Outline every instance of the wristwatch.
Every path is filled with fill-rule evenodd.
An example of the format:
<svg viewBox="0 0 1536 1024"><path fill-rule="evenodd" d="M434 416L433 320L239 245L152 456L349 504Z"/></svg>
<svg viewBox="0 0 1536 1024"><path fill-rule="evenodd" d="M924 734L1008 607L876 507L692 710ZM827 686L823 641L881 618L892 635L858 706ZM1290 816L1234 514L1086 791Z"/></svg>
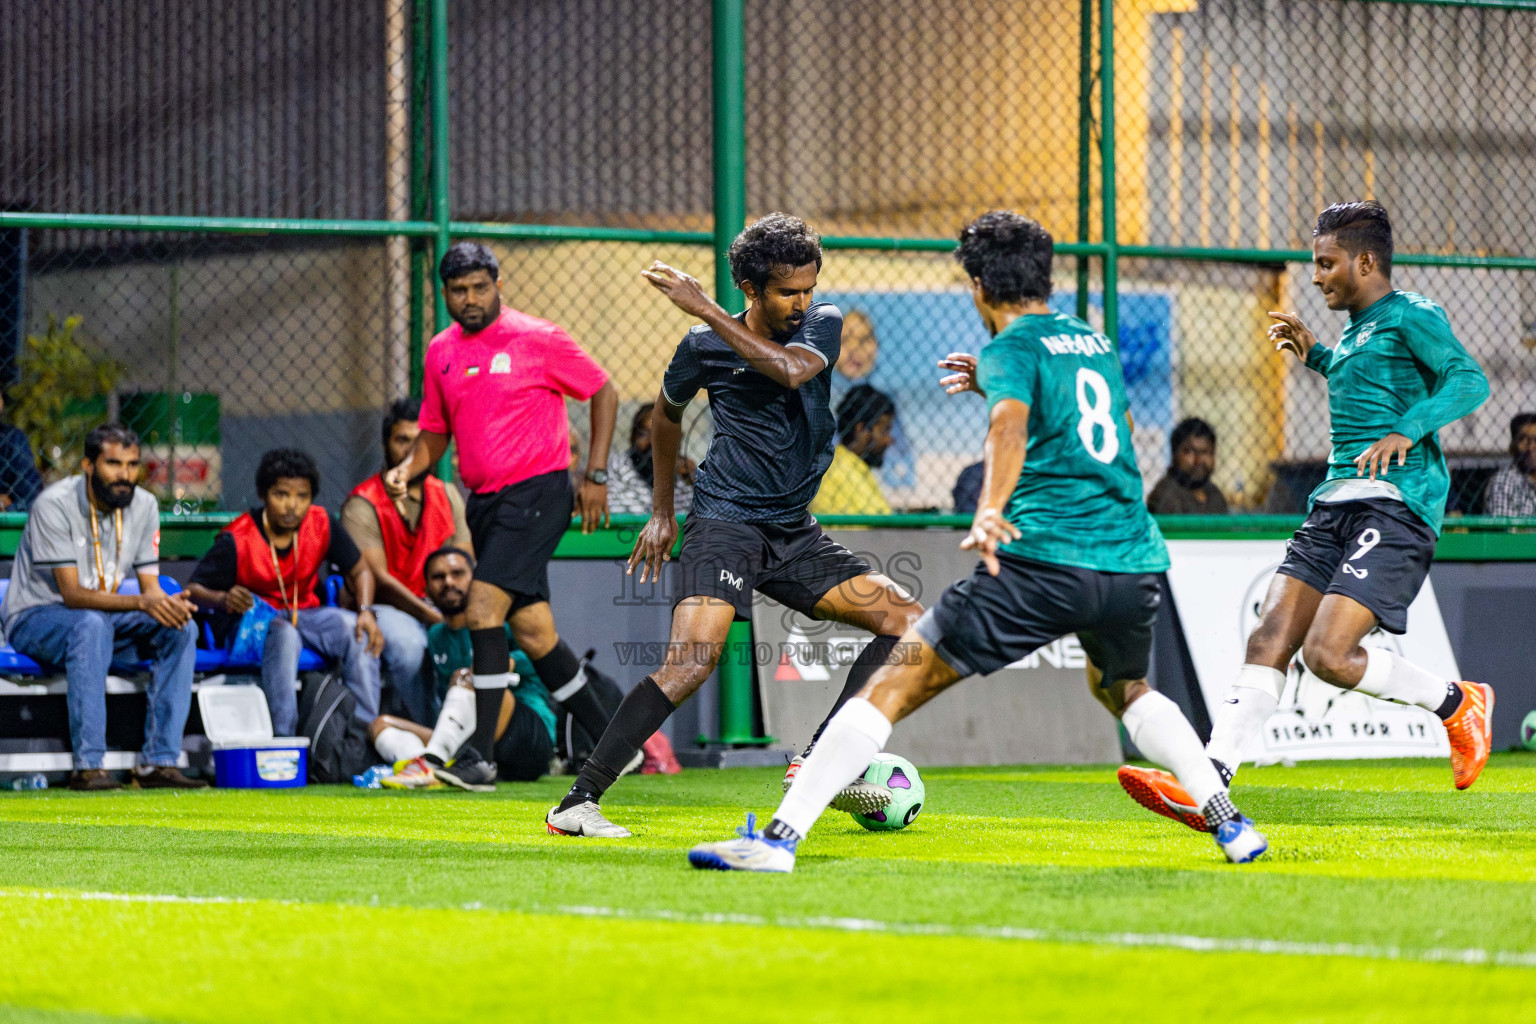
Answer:
<svg viewBox="0 0 1536 1024"><path fill-rule="evenodd" d="M606 485L608 479L608 475L605 469L589 470L585 475L585 479L599 485Z"/></svg>

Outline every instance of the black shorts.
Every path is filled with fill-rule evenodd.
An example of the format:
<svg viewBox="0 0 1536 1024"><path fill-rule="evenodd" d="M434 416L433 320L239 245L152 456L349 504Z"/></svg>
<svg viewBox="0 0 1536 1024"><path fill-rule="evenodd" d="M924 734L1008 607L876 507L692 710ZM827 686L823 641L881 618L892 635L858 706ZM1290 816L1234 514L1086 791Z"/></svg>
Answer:
<svg viewBox="0 0 1536 1024"><path fill-rule="evenodd" d="M494 758L498 772L498 779L505 781L534 781L547 774L555 750L544 720L523 702L517 701L505 732L495 743Z"/></svg>
<svg viewBox="0 0 1536 1024"><path fill-rule="evenodd" d="M466 503L465 513L477 560L473 578L496 586L511 595L514 609L549 599L548 563L571 520L574 498L570 474L562 470L536 476L488 494L473 493Z"/></svg>
<svg viewBox="0 0 1536 1024"><path fill-rule="evenodd" d="M739 620L749 617L754 590L809 617L820 598L839 584L873 571L867 563L825 535L816 519L808 514L796 524L750 524L691 517L684 522L676 602L692 597L714 597L731 603Z"/></svg>
<svg viewBox="0 0 1536 1024"><path fill-rule="evenodd" d="M1402 635L1407 629L1407 611L1429 572L1437 540L1435 532L1402 503L1391 499L1317 504L1287 546L1286 557L1276 572L1294 578L1323 594L1342 594L1373 612L1386 632Z"/></svg>
<svg viewBox="0 0 1536 1024"><path fill-rule="evenodd" d="M988 675L1067 633L1075 633L1088 659L1103 672L1105 684L1120 680L1145 678L1148 672L1153 626L1160 600L1158 575L1149 573L1113 573L1032 561L1000 553L1001 570L994 578L981 563L970 577L951 585L917 623L918 634L961 676Z"/></svg>

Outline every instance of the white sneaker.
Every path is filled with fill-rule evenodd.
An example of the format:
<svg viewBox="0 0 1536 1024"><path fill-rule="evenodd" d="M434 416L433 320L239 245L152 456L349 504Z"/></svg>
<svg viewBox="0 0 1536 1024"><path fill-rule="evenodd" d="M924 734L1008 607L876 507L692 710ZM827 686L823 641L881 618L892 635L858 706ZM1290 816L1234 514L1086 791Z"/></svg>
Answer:
<svg viewBox="0 0 1536 1024"><path fill-rule="evenodd" d="M546 830L551 834L578 837L609 838L626 838L632 835L630 831L607 820L596 803L588 801L562 811L552 807L546 818Z"/></svg>
<svg viewBox="0 0 1536 1024"><path fill-rule="evenodd" d="M1228 820L1220 826L1215 834L1216 842L1231 863L1248 863L1265 853L1268 848L1267 838L1255 828L1252 822L1246 819L1236 820Z"/></svg>
<svg viewBox="0 0 1536 1024"><path fill-rule="evenodd" d="M868 781L860 777L837 793L828 806L843 813L870 815L885 808L893 800L893 794L888 788ZM789 762L782 784L783 792L788 792L805 761L804 756L796 756Z"/></svg>
<svg viewBox="0 0 1536 1024"><path fill-rule="evenodd" d="M793 870L795 859L795 844L785 840L770 840L755 830L755 816L748 813L746 826L738 830L738 839L697 845L689 851L688 860L693 867L703 869L787 873Z"/></svg>

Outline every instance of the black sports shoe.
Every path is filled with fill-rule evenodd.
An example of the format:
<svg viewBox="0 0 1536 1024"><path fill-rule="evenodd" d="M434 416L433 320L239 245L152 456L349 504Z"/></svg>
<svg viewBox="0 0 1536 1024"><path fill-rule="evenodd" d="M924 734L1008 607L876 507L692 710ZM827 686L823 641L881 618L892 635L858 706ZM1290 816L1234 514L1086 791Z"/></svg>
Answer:
<svg viewBox="0 0 1536 1024"><path fill-rule="evenodd" d="M467 791L476 792L494 792L497 773L495 764L485 760L473 746L465 745L454 760L446 767L434 767L434 774L439 780Z"/></svg>

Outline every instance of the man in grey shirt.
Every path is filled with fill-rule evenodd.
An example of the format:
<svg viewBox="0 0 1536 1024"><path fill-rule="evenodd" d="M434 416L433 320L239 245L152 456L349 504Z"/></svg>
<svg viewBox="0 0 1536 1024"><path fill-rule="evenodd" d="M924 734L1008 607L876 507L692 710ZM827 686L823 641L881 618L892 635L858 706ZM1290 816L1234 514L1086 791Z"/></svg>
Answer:
<svg viewBox="0 0 1536 1024"><path fill-rule="evenodd" d="M194 606L184 596L165 594L158 573L159 513L155 496L136 486L141 469L139 437L123 425L111 424L94 429L86 438L82 474L52 484L34 500L14 562L10 584L0 608L0 621L13 648L45 666L62 667L67 680L68 715L75 769L70 778L71 789L98 790L122 788L102 767L106 742L106 678L113 665L130 666L147 659L152 663L143 751L133 779L141 787L199 788L207 784L184 776L176 766L189 707L195 658ZM137 576L140 594L119 594L117 588L130 571Z"/></svg>

